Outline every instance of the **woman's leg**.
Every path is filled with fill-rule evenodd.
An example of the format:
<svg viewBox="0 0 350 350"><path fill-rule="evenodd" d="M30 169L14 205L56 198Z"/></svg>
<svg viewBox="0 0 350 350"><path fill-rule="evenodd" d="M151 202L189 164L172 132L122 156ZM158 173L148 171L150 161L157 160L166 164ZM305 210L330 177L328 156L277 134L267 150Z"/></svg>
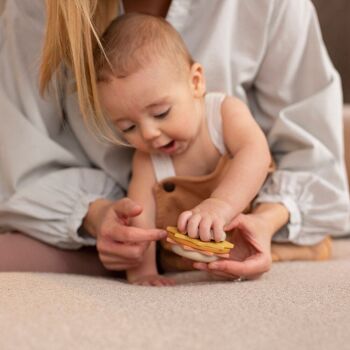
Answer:
<svg viewBox="0 0 350 350"><path fill-rule="evenodd" d="M99 259L95 248L90 247L72 251L59 249L41 242L24 234L14 232L0 233L0 272L8 272L12 271L23 272L42 272L65 273L79 274L99 276L115 276L119 273L112 272L105 269Z"/></svg>
<svg viewBox="0 0 350 350"><path fill-rule="evenodd" d="M319 261L331 259L332 255L332 240L330 237L326 237L326 238L317 244L310 246L300 246L290 243L272 243L271 254L272 252L272 259L274 262L281 261L296 261L300 260L309 261Z"/></svg>

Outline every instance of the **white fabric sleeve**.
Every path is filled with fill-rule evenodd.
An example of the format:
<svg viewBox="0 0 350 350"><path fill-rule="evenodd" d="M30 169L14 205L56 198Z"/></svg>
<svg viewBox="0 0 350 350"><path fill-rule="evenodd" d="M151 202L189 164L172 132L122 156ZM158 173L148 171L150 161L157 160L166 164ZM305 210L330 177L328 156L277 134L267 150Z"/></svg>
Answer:
<svg viewBox="0 0 350 350"><path fill-rule="evenodd" d="M122 196L123 192L113 179L103 171L94 168L91 159L77 138L68 122L69 118L63 114L64 94L43 98L38 93L38 72L44 25L44 0L11 0L6 2L6 8L0 20L0 231L18 230L45 242L67 249L76 249L82 246L95 244L95 239L76 233L87 211L89 203L98 198L116 199ZM95 153L100 153L97 147Z"/></svg>
<svg viewBox="0 0 350 350"><path fill-rule="evenodd" d="M342 119L342 100L340 80L338 75L331 63L323 43L316 14L310 1L275 1L275 7L270 19L267 47L255 84L256 90L255 112L260 115L260 119L265 119L265 129L273 156L277 164L277 169L266 182L255 203L268 202L282 202L290 212L290 223L275 236L276 241L289 241L299 244L315 244L328 234L342 235L348 230L349 216L349 199L344 162Z"/></svg>

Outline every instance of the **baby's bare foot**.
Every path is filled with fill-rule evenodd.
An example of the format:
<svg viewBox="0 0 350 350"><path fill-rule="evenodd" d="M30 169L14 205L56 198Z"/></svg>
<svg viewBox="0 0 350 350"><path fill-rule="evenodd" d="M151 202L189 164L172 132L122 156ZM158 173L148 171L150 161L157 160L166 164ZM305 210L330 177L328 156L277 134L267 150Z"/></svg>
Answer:
<svg viewBox="0 0 350 350"><path fill-rule="evenodd" d="M146 286L156 286L160 287L165 286L173 286L176 284L174 279L160 275L146 275L148 276L143 276L133 281L132 280L132 284Z"/></svg>

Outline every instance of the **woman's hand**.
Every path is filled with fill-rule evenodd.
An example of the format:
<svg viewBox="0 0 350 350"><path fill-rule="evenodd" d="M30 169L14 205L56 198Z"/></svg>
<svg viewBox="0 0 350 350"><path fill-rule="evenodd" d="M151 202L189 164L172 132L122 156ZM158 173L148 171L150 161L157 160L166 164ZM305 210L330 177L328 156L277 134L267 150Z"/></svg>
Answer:
<svg viewBox="0 0 350 350"><path fill-rule="evenodd" d="M288 222L289 214L287 210L283 205L278 203L274 204L264 203L259 206L252 214L241 214L233 220L229 226L224 229L229 230L234 230L232 236L228 239L236 245L231 251L229 259L219 260L208 264L202 263L194 263L194 268L207 271L219 276L231 279L256 279L269 270L271 266L271 240L273 235L284 225Z"/></svg>
<svg viewBox="0 0 350 350"><path fill-rule="evenodd" d="M127 198L125 198L114 202L102 199L99 199L90 204L88 212L83 222L83 226L86 231L96 238L98 244L96 244L100 259L104 266L109 270L124 270L136 267L142 262L143 256L151 241L158 240L166 236L166 232L158 229L149 229L147 230L129 226L130 218L137 216L142 212L141 206Z"/></svg>

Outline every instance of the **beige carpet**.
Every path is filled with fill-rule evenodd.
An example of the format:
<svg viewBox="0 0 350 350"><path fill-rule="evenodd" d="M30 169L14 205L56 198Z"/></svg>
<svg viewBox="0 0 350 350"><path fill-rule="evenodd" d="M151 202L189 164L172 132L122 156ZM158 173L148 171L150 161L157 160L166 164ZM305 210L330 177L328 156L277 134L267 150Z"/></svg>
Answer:
<svg viewBox="0 0 350 350"><path fill-rule="evenodd" d="M328 262L310 263L303 262L274 264L271 272L258 281L242 282L208 282L202 273L188 273L175 276L181 284L175 287L159 288L132 286L117 280L81 276L52 274L10 273L0 274L0 350L19 349L165 349L270 349L350 349L350 239L335 241L334 259Z"/></svg>

